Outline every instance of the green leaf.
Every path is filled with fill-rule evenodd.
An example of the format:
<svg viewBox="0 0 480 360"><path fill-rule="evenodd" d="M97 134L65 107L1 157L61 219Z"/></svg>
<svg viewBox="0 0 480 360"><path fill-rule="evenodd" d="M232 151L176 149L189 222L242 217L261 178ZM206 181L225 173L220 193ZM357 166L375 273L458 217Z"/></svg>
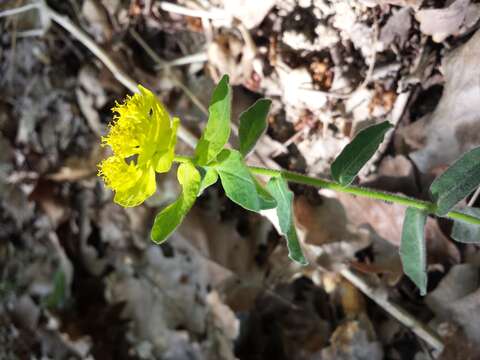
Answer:
<svg viewBox="0 0 480 360"><path fill-rule="evenodd" d="M54 284L52 292L45 298L43 303L47 308L56 309L63 308L66 304L66 297L67 293L66 284L66 277L64 272L61 268L55 272L53 282Z"/></svg>
<svg viewBox="0 0 480 360"><path fill-rule="evenodd" d="M223 148L228 141L231 129L230 124L232 95L228 75L224 75L214 90L209 107L209 118L205 129L199 141L195 150L195 156L198 165L205 165L213 161Z"/></svg>
<svg viewBox="0 0 480 360"><path fill-rule="evenodd" d="M244 163L242 155L238 151L234 150L224 149L219 155L217 159L218 163L216 167L226 194L229 199L248 210L257 212L261 210L261 203L260 198L257 192L257 187L256 182L248 169Z"/></svg>
<svg viewBox="0 0 480 360"><path fill-rule="evenodd" d="M440 216L444 216L459 202L468 195L476 188L480 185L480 146L470 151L465 154L451 166L440 176L434 180L430 187L430 192L437 205L436 213Z"/></svg>
<svg viewBox="0 0 480 360"><path fill-rule="evenodd" d="M480 226L459 220L455 220L452 231L451 236L456 241L464 243L480 243ZM464 207L466 208L457 209L457 211L473 216L480 218L480 209L478 208Z"/></svg>
<svg viewBox="0 0 480 360"><path fill-rule="evenodd" d="M200 170L201 176L201 181L200 188L198 194L199 195L201 195L205 189L212 185L216 183L218 179L218 173L215 168L211 167L202 167L198 170Z"/></svg>
<svg viewBox="0 0 480 360"><path fill-rule="evenodd" d="M282 235L286 236L288 251L289 249L289 257L293 260L303 265L307 265L308 262L304 256L299 242L294 223L293 214L293 193L289 190L287 182L283 177L272 177L266 187L277 201L277 214Z"/></svg>
<svg viewBox="0 0 480 360"><path fill-rule="evenodd" d="M271 209L277 207L277 202L270 192L263 187L253 175L252 177L255 182L257 193L259 198L260 210L264 210Z"/></svg>
<svg viewBox="0 0 480 360"><path fill-rule="evenodd" d="M252 150L260 136L264 133L267 127L267 117L271 104L271 100L267 99L261 99L256 102L240 115L239 135L240 147L240 151L244 157Z"/></svg>
<svg viewBox="0 0 480 360"><path fill-rule="evenodd" d="M407 208L403 225L402 233L402 237L400 249L400 255L404 272L416 285L420 290L422 296L426 294L427 286L427 262L424 229L426 223L427 215L425 212L415 208Z"/></svg>
<svg viewBox="0 0 480 360"><path fill-rule="evenodd" d="M385 133L393 126L387 121L371 126L359 132L355 137L342 151L332 164L331 169L332 177L343 186L347 186L351 184L361 169L375 153L381 143L382 143Z"/></svg>
<svg viewBox="0 0 480 360"><path fill-rule="evenodd" d="M173 203L164 208L155 218L151 233L151 238L154 242L159 244L165 241L181 223L186 215L193 205L199 191L201 179L200 174L193 164L189 163L183 163L178 166L177 177L182 187L182 192L178 199Z"/></svg>

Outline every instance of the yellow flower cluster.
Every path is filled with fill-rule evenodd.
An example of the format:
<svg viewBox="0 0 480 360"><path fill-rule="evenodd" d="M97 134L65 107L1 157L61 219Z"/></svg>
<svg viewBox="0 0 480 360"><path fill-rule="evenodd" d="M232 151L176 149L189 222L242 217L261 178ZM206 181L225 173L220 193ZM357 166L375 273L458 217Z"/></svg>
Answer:
<svg viewBox="0 0 480 360"><path fill-rule="evenodd" d="M111 110L115 113L113 122L109 126L109 134L102 138L102 145L111 147L113 155L101 162L98 166L99 170L98 175L102 177L107 187L111 188L115 193L114 201L120 205L127 207L137 206L154 193L156 189L155 172L162 173L169 171L174 159L174 150L176 142L176 135L179 122L178 118L171 119L165 108L151 91L139 85L138 87L140 92L128 97L123 104L118 104Z"/></svg>

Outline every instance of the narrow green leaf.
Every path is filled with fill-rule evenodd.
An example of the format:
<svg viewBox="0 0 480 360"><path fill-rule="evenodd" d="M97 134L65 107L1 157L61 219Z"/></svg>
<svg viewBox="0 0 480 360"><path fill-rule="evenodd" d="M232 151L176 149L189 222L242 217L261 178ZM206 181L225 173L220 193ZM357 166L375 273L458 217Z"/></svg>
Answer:
<svg viewBox="0 0 480 360"><path fill-rule="evenodd" d="M239 135L240 147L240 151L244 157L252 150L260 136L264 133L267 127L267 117L271 104L271 100L267 99L260 99L256 102L240 115Z"/></svg>
<svg viewBox="0 0 480 360"><path fill-rule="evenodd" d="M347 186L351 184L361 169L375 153L381 143L382 143L385 133L393 126L387 121L371 126L359 132L355 137L342 151L332 164L331 169L332 177L343 186Z"/></svg>
<svg viewBox="0 0 480 360"><path fill-rule="evenodd" d="M282 235L286 236L288 251L289 249L289 257L293 260L303 265L307 265L308 263L302 251L295 228L293 214L293 193L289 190L287 181L282 177L272 177L266 187L277 201L277 214Z"/></svg>
<svg viewBox="0 0 480 360"><path fill-rule="evenodd" d="M440 176L434 180L430 187L430 192L437 205L436 213L440 216L444 216L459 202L468 195L476 188L480 185L480 146L470 151L465 154L451 166Z"/></svg>
<svg viewBox="0 0 480 360"><path fill-rule="evenodd" d="M205 189L212 185L216 183L218 179L218 174L215 168L211 167L201 167L199 170L201 174L201 182L199 192L198 191L198 196L202 194Z"/></svg>
<svg viewBox="0 0 480 360"><path fill-rule="evenodd" d="M151 238L154 242L159 244L165 241L181 223L186 215L193 205L199 191L201 179L200 174L193 164L189 163L183 163L178 166L177 177L182 188L182 192L177 200L162 210L155 218L151 233Z"/></svg>
<svg viewBox="0 0 480 360"><path fill-rule="evenodd" d="M223 148L228 141L230 134L231 126L230 126L232 94L229 84L229 79L228 75L224 75L214 90L209 107L209 116L207 124L195 150L195 156L198 165L205 165L213 161Z"/></svg>
<svg viewBox="0 0 480 360"><path fill-rule="evenodd" d="M404 272L416 285L419 289L422 296L426 294L427 286L427 262L424 229L426 223L427 215L426 213L415 208L407 208L403 225L402 233L402 237L400 249L400 255Z"/></svg>
<svg viewBox="0 0 480 360"><path fill-rule="evenodd" d="M257 190L256 182L248 169L244 163L242 155L238 151L234 150L224 149L219 155L217 159L218 163L216 169L220 177L224 189L227 196L234 202L248 210L257 212L261 210L261 202Z"/></svg>
<svg viewBox="0 0 480 360"><path fill-rule="evenodd" d="M456 241L464 243L473 243L477 244L480 243L480 226L459 220L455 220L452 231L451 236ZM480 218L480 209L478 208L464 207L466 208L457 209L457 211L473 216Z"/></svg>

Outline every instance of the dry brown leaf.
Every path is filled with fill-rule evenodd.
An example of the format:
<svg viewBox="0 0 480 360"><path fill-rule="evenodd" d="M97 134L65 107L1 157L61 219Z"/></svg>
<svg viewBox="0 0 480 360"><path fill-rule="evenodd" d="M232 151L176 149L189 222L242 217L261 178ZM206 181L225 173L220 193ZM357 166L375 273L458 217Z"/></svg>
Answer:
<svg viewBox="0 0 480 360"><path fill-rule="evenodd" d="M322 350L318 357L312 357L313 360L319 359L326 360L362 360L360 359L378 360L383 359L383 354L382 345L372 337L364 322L369 322L367 318L362 321L349 321L337 327L330 340L331 344L329 347Z"/></svg>
<svg viewBox="0 0 480 360"><path fill-rule="evenodd" d="M401 232L405 210L405 207L395 204L391 204L371 199L358 197L354 197L350 195L340 193L336 196L345 209L349 221L356 227L369 227L375 231L379 236L396 246L399 247L401 238Z"/></svg>
<svg viewBox="0 0 480 360"><path fill-rule="evenodd" d="M301 230L305 232L305 243L318 246L339 241L344 240L348 237L347 224L347 219L345 211L339 201L335 199L326 197L323 200L321 205L317 206L311 205L305 196L299 196L295 198L294 207L297 224Z"/></svg>
<svg viewBox="0 0 480 360"><path fill-rule="evenodd" d="M478 346L480 346L480 314L478 310L480 306L480 280L478 267L468 264L462 264L453 267L449 272L442 280L435 290L427 296L426 302L440 320L454 322L461 328L468 338Z"/></svg>
<svg viewBox="0 0 480 360"><path fill-rule="evenodd" d="M438 165L450 164L463 153L480 144L480 113L477 108L480 101L479 81L480 69L477 62L480 57L480 30L465 44L445 56L442 66L445 77L445 88L441 99L435 111L430 115L418 121L424 123L426 144L424 148L411 154L411 158L422 172L427 172Z"/></svg>

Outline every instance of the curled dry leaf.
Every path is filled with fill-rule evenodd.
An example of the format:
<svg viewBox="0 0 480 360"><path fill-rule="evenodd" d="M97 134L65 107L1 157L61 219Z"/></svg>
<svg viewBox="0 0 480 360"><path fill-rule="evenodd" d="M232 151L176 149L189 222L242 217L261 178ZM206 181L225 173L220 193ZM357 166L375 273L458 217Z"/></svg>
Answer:
<svg viewBox="0 0 480 360"><path fill-rule="evenodd" d="M453 267L447 275L442 280L436 289L426 298L426 302L440 320L452 321L461 327L467 338L478 346L480 346L480 316L478 310L480 303L480 280L478 272L478 267L470 264L462 264Z"/></svg>
<svg viewBox="0 0 480 360"><path fill-rule="evenodd" d="M469 8L470 0L457 0L447 7L442 9L427 9L418 11L415 15L416 19L420 22L420 30L424 33L431 36L435 42L441 42L451 35L455 35L460 29L465 20Z"/></svg>
<svg viewBox="0 0 480 360"><path fill-rule="evenodd" d="M436 166L450 164L464 153L480 144L480 114L477 107L480 102L480 94L478 90L480 74L478 63L480 56L480 30L466 43L445 56L442 66L445 77L445 84L442 97L437 107L432 114L416 122L412 126L419 122L424 123L426 144L424 148L411 154L411 158L422 172L427 172Z"/></svg>
<svg viewBox="0 0 480 360"><path fill-rule="evenodd" d="M260 1L254 0L224 0L224 5L226 12L238 19L244 24L247 29L251 29L259 25L274 6L276 1L274 0L264 0Z"/></svg>
<svg viewBox="0 0 480 360"><path fill-rule="evenodd" d="M368 319L362 319L363 321L356 320L347 322L337 327L330 340L331 344L330 346L322 350L318 357L313 357L313 359L332 360L363 359L378 360L383 359L383 352L381 344L369 333L368 328L364 323L368 321Z"/></svg>

